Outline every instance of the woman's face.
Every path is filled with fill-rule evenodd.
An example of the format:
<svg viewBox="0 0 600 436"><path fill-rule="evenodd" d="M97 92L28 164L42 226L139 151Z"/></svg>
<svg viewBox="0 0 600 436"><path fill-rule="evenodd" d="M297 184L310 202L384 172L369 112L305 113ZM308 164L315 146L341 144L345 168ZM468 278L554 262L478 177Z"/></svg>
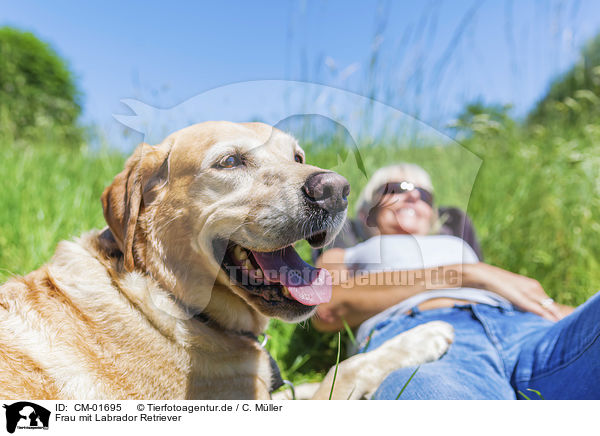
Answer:
<svg viewBox="0 0 600 436"><path fill-rule="evenodd" d="M376 216L376 224L381 234L407 234L424 235L428 234L431 228L434 212L431 206L421 199L421 193L416 189L412 189L414 190L401 193L386 194L382 198Z"/></svg>

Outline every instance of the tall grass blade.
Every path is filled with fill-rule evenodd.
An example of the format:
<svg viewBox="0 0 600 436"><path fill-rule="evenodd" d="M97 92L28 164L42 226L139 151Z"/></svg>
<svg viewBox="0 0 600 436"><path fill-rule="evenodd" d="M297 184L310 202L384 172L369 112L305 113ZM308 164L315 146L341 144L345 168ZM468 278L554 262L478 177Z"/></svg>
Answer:
<svg viewBox="0 0 600 436"><path fill-rule="evenodd" d="M533 389L529 389L529 387L527 390L535 393L539 396L541 400L545 400L545 399L542 394L538 391Z"/></svg>
<svg viewBox="0 0 600 436"><path fill-rule="evenodd" d="M518 393L519 394L525 398L525 400L531 400L531 398L530 398L521 391L517 391Z"/></svg>
<svg viewBox="0 0 600 436"><path fill-rule="evenodd" d="M411 375L400 391L396 398L397 401L401 396L406 388L409 384L420 368L420 366L418 366Z"/></svg>
<svg viewBox="0 0 600 436"><path fill-rule="evenodd" d="M419 365L413 372L408 379L404 385L398 394L399 395L395 398L399 401L400 397L404 392L404 391L419 369L420 367L421 369L421 365Z"/></svg>
<svg viewBox="0 0 600 436"><path fill-rule="evenodd" d="M354 386L352 390L349 395L348 394L347 400L350 400L356 388L356 386Z"/></svg>
<svg viewBox="0 0 600 436"><path fill-rule="evenodd" d="M333 395L334 388L338 370L340 358L341 342L341 332L338 332L338 339L337 356L335 370L330 393L329 398L329 400L331 400Z"/></svg>
<svg viewBox="0 0 600 436"><path fill-rule="evenodd" d="M307 354L303 356L298 356L294 361L293 363L287 371L288 373L292 374L298 370L300 368L309 360L311 356Z"/></svg>
<svg viewBox="0 0 600 436"><path fill-rule="evenodd" d="M355 337L350 327L344 318L342 316L342 321L345 329L353 345L356 346L357 344Z"/></svg>
<svg viewBox="0 0 600 436"><path fill-rule="evenodd" d="M368 336L368 337L367 344L366 342L364 349L363 347L363 352L366 352L368 349L369 348L372 337L375 330L375 328L373 328L370 332Z"/></svg>

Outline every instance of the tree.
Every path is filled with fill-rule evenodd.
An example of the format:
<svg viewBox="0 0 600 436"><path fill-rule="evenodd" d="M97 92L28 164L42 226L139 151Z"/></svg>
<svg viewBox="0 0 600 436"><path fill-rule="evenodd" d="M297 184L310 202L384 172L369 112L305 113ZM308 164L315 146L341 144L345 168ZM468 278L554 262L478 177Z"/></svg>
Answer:
<svg viewBox="0 0 600 436"><path fill-rule="evenodd" d="M540 123L545 124L553 122L566 122L570 124L580 121L586 122L590 120L596 121L600 111L600 34L586 44L582 50L580 58L573 67L564 74L554 80L545 96L537 103L528 116L527 120L528 124Z"/></svg>
<svg viewBox="0 0 600 436"><path fill-rule="evenodd" d="M42 131L46 134L51 131L53 135L72 141L81 139L81 129L77 127L77 119L81 111L80 94L75 86L74 79L65 62L48 44L40 40L31 33L8 27L0 27L0 133L8 134L13 138L27 138Z"/></svg>
<svg viewBox="0 0 600 436"><path fill-rule="evenodd" d="M476 101L467 105L455 121L448 126L456 131L456 139L461 140L475 134L490 134L494 135L501 131L514 128L516 123L511 117L509 113L512 108L512 105L490 104L486 104L481 101Z"/></svg>

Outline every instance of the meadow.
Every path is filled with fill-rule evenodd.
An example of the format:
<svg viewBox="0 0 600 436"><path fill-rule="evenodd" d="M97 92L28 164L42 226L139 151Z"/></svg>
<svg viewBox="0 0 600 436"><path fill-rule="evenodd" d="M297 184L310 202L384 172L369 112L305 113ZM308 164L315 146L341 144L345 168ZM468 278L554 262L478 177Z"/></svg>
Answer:
<svg viewBox="0 0 600 436"><path fill-rule="evenodd" d="M576 306L584 302L600 288L600 178L600 128L593 124L565 127L565 125L523 127L510 123L501 126L484 117L478 120L477 129L461 142L443 146L432 144L408 148L392 141L361 149L369 173L380 166L399 161L417 162L431 174L438 205L457 205L466 209L476 228L486 262L538 280L549 295L559 302ZM337 334L323 334L312 329L309 323L291 326L275 321L270 326L272 352L290 379L312 380L336 360ZM309 148L309 160L318 163L336 162L335 151ZM350 200L352 205L365 179L357 176L357 170L346 173L340 168L341 173L348 177L354 190ZM352 336L342 331L342 347L350 342ZM465 153L465 149L474 153L480 161ZM471 180L474 169L476 177Z"/></svg>
<svg viewBox="0 0 600 436"><path fill-rule="evenodd" d="M600 287L600 178L600 126L589 124L567 127L556 124L524 127L511 123L503 125L484 118L478 120L477 126L458 143L445 144L427 143L411 148L391 138L359 147L368 173L391 162L407 161L418 163L431 173L436 192L436 201L441 205L457 205L466 208L476 227L486 262L538 279L549 295L560 302L573 305L581 304ZM0 139L0 172L2 179L0 194L0 283L15 275L26 274L49 260L58 241L75 237L88 230L105 226L99 197L102 191L122 168L126 155L111 149L93 149L84 145L68 146L41 137L35 140ZM293 325L272 321L267 332L270 337L268 347L280 365L284 377L295 382L319 379L325 370L335 363L338 335L317 333L308 322ZM356 169L356 164L339 165L339 152L346 144L333 136L316 144L304 143L309 162L328 168L334 168L348 177L352 185L350 210L366 180ZM297 247L305 258L310 254L307 245ZM348 340L347 332L342 332L343 342Z"/></svg>

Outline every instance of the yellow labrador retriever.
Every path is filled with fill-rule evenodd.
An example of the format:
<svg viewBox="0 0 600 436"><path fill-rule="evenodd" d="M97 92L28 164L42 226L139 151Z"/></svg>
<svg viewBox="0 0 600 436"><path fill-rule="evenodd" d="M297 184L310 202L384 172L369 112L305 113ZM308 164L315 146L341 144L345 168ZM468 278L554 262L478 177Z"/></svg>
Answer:
<svg viewBox="0 0 600 436"><path fill-rule="evenodd" d="M304 263L291 246L302 238L317 247L330 241L339 230L345 218L349 186L343 176L305 164L303 151L291 136L261 123L207 122L175 132L157 146L140 145L101 197L108 228L94 231L74 241L60 243L50 263L24 277L12 279L0 287L0 397L42 399L267 399L277 380L276 366L255 338L266 328L269 316L293 322L308 318L320 302L329 301L331 290L328 273ZM336 390L336 398L360 397L374 390L387 374L398 367L435 359L444 353L452 336L451 327L437 322L402 335L376 351L360 355L341 364ZM314 396L327 398L332 374Z"/></svg>

